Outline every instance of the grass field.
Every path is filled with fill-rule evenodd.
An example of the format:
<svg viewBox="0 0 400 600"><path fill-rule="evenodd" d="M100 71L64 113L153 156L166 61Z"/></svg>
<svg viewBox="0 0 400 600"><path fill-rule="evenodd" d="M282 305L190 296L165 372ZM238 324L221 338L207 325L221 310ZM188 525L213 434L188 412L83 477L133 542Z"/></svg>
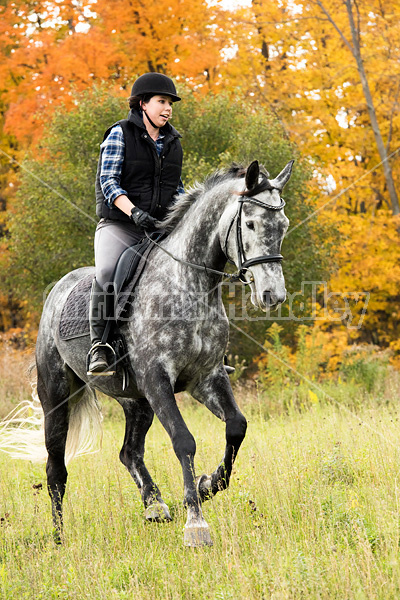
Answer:
<svg viewBox="0 0 400 600"><path fill-rule="evenodd" d="M0 452L0 597L6 599L199 599L231 600L248 599L399 599L400 593L399 528L399 412L396 383L387 402L371 399L360 406L315 403L302 412L291 410L266 416L262 398L250 397L243 390L237 395L249 420L249 429L237 461L230 488L204 505L204 515L211 528L214 547L194 550L183 547L185 512L182 507L182 480L180 468L168 438L157 421L152 427L147 440L146 462L174 516L172 524L145 524L138 491L117 457L123 438L123 418L116 404L105 401L105 431L102 452L77 459L70 464L65 506L65 543L59 548L52 542L50 504L45 485L45 466L12 460ZM213 471L223 454L224 426L203 407L184 399L180 403L186 420L197 441L197 473Z"/></svg>

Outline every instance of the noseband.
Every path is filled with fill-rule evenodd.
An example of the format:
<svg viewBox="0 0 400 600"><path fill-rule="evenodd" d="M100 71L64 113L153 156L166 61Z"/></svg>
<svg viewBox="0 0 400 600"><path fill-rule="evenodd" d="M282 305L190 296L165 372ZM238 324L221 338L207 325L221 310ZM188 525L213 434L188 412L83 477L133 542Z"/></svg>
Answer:
<svg viewBox="0 0 400 600"><path fill-rule="evenodd" d="M269 210L277 211L283 209L285 205L283 198L280 198L281 202L278 206L271 205L260 201L255 198L249 197L241 197L238 201L239 203L238 210L229 227L224 246L226 259L233 264L236 264L228 257L227 247L228 241L233 225L236 221L237 262L238 271L235 275L236 279L245 284L253 282L253 277L251 276L250 281L246 280L245 275L248 269L252 266L265 263L280 262L284 259L281 254L275 254L263 255L246 260L242 237L242 222L243 203L248 202Z"/></svg>

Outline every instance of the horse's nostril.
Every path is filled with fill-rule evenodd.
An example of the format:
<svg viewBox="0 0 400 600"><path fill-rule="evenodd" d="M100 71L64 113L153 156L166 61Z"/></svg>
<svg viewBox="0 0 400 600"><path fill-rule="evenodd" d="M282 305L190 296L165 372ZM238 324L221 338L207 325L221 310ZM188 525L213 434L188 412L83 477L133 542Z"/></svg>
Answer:
<svg viewBox="0 0 400 600"><path fill-rule="evenodd" d="M272 305L271 304L271 292L269 291L264 291L262 295L263 297L263 301L266 306Z"/></svg>
<svg viewBox="0 0 400 600"><path fill-rule="evenodd" d="M274 293L270 291L264 291L262 294L263 303L267 306L275 306L284 302L286 298L286 293Z"/></svg>

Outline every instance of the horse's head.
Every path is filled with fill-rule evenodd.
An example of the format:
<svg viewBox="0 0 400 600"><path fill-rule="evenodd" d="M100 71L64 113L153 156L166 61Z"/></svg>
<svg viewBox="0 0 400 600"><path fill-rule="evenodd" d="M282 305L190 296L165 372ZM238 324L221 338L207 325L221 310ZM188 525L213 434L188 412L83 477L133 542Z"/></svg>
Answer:
<svg viewBox="0 0 400 600"><path fill-rule="evenodd" d="M285 282L282 270L280 250L283 238L290 223L283 210L285 204L280 194L291 175L292 167L294 161L290 161L275 179L270 180L260 171L258 162L254 161L247 169L245 179L246 189L237 193L235 202L229 203L221 218L219 231L221 246L228 259L237 265L241 280L251 284L251 300L254 305L264 309L272 309L286 300Z"/></svg>

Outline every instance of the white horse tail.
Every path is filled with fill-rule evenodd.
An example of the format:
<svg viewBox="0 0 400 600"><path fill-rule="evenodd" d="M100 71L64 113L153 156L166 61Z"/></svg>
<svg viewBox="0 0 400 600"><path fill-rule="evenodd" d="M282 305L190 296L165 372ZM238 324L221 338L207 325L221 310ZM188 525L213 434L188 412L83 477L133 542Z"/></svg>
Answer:
<svg viewBox="0 0 400 600"><path fill-rule="evenodd" d="M103 418L100 405L94 390L87 385L79 402L74 402L70 408L69 421L69 426L67 438L65 457L65 463L68 464L74 457L97 452L101 449L103 433L102 426Z"/></svg>
<svg viewBox="0 0 400 600"><path fill-rule="evenodd" d="M20 403L0 424L0 450L6 453L14 459L23 459L35 462L46 462L48 454L45 447L44 430L44 413L37 392L35 381L32 385L32 399ZM70 402L69 425L64 463L68 464L74 457L99 451L101 447L102 437L102 417L101 408L97 400L94 390L87 386L78 402Z"/></svg>

